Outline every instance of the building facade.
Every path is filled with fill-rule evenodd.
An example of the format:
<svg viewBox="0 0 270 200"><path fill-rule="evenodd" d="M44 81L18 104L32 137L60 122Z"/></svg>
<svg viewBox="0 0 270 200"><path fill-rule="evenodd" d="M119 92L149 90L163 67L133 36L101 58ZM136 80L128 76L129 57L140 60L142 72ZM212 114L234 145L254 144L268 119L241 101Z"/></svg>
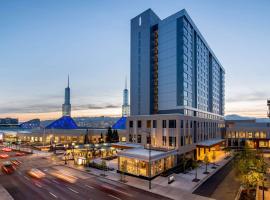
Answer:
<svg viewBox="0 0 270 200"><path fill-rule="evenodd" d="M162 20L150 9L131 19L131 115L141 115L177 113L194 116L211 115L211 118L221 119L224 114L224 78L225 72L222 66L209 46L185 10L182 10Z"/></svg>
<svg viewBox="0 0 270 200"><path fill-rule="evenodd" d="M253 119L251 120L226 120L226 131L225 136L227 143L228 146L234 148L242 148L246 146L247 147L256 149L260 148L264 149L265 148L270 148L270 120L267 120Z"/></svg>
<svg viewBox="0 0 270 200"><path fill-rule="evenodd" d="M140 150L138 155L134 152L124 152L120 154L119 163L127 162L127 167L133 175L143 175L151 178L156 175L167 169L167 166L173 167L177 165L183 157L187 157L203 160L206 155L211 156L214 152L222 156L221 147L226 143L221 137L221 131L224 126L224 81L225 71L196 26L185 10L182 10L162 20L150 9L131 19L131 107L131 116L127 118L126 126L127 128L127 141L145 146L147 153L150 148L164 160L152 160L144 151ZM145 169L151 170L146 173ZM142 173L137 173L142 169Z"/></svg>

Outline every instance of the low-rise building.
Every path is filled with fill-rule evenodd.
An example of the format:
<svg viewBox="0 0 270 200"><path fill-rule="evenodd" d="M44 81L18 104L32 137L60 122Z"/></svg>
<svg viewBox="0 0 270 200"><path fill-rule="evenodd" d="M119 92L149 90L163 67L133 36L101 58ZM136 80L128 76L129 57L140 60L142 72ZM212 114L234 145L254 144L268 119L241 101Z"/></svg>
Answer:
<svg viewBox="0 0 270 200"><path fill-rule="evenodd" d="M242 147L247 146L250 148L270 148L270 120L268 119L249 119L247 120L226 120L226 132L224 137L226 138L227 144L229 147L236 148L244 148Z"/></svg>

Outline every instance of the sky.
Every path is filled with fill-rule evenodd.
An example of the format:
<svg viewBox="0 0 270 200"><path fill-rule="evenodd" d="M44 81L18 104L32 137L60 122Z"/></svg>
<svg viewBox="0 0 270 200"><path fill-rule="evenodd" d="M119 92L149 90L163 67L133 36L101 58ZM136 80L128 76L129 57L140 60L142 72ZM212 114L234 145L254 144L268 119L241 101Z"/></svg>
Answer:
<svg viewBox="0 0 270 200"><path fill-rule="evenodd" d="M270 1L236 0L141 0L132 1L120 0L47 0L32 1L28 0L1 0L0 6L0 117L17 117L21 122L32 118L49 119L54 119L61 116L61 106L64 100L64 89L67 84L67 76L70 75L71 97L73 116L117 116L121 115L122 93L125 83L125 76L129 79L130 61L130 19L150 8L162 19L167 17L185 8L216 55L226 71L225 88L225 96L226 100L225 109L226 114L236 114L245 116L266 117L266 99L270 97L269 79L270 63L269 55L270 49Z"/></svg>

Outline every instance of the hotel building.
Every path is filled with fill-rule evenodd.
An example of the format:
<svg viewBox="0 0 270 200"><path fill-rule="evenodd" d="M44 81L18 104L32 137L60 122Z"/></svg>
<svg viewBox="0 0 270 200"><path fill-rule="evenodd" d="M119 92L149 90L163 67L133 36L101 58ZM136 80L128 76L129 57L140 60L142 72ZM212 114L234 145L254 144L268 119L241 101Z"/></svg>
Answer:
<svg viewBox="0 0 270 200"><path fill-rule="evenodd" d="M125 171L134 175L152 177L178 164L183 155L198 159L203 159L205 155L213 151L219 152L220 146L225 141L221 139L221 130L224 126L224 79L225 73L224 69L200 32L186 11L182 10L162 20L150 9L131 19L131 103L131 115L127 120L127 141L142 145L149 148L151 142L151 151L154 155L158 155L154 161L148 153L148 150L134 151L129 150L120 153L119 160L119 170L124 163L128 164ZM151 162L151 172L149 169L148 163Z"/></svg>

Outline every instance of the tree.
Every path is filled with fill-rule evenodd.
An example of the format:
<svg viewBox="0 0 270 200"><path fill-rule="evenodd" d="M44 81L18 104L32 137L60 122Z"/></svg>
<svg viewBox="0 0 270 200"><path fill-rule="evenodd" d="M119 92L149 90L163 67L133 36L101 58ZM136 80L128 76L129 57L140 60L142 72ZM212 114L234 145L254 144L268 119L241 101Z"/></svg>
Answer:
<svg viewBox="0 0 270 200"><path fill-rule="evenodd" d="M107 165L105 160L103 158L101 161L101 166L103 170L104 174L103 172L103 176L105 176L105 172L107 168Z"/></svg>
<svg viewBox="0 0 270 200"><path fill-rule="evenodd" d="M255 188L258 184L262 183L263 185L264 177L265 173L266 175L267 165L262 156L257 156L255 151L250 150L249 148L245 147L242 152L236 155L235 168L242 185L246 190L249 197L250 193L250 189Z"/></svg>
<svg viewBox="0 0 270 200"><path fill-rule="evenodd" d="M201 179L198 179L197 175L197 173L198 175L197 170L199 166L198 161L194 160L193 159L192 166L194 170L195 168L195 178L191 181L196 182L197 182Z"/></svg>
<svg viewBox="0 0 270 200"><path fill-rule="evenodd" d="M204 174L209 174L208 170L209 158L207 154L206 154L204 158L204 162L206 167Z"/></svg>
<svg viewBox="0 0 270 200"><path fill-rule="evenodd" d="M226 157L229 157L231 152L231 148L229 147L228 147L224 149Z"/></svg>
<svg viewBox="0 0 270 200"><path fill-rule="evenodd" d="M119 137L118 132L115 128L115 130L113 130L113 142L119 142Z"/></svg>
<svg viewBox="0 0 270 200"><path fill-rule="evenodd" d="M215 169L216 167L215 168L216 163L215 165L216 157L216 151L214 150L212 154L213 165L212 168Z"/></svg>
<svg viewBox="0 0 270 200"><path fill-rule="evenodd" d="M107 131L106 139L106 143L107 142L111 143L113 140L113 134L112 129L110 126Z"/></svg>
<svg viewBox="0 0 270 200"><path fill-rule="evenodd" d="M99 143L104 143L103 133L100 134Z"/></svg>

